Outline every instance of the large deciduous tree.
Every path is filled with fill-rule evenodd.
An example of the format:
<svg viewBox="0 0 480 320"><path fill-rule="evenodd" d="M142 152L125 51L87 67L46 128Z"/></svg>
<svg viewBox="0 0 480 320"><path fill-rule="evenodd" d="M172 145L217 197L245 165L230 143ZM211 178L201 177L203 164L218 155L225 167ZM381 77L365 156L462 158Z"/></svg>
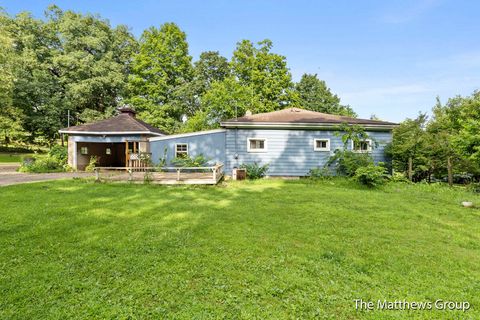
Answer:
<svg viewBox="0 0 480 320"><path fill-rule="evenodd" d="M180 89L192 80L193 69L186 39L186 35L175 23L166 23L158 29L153 27L145 31L141 37L139 50L133 59L129 83L130 101L137 109L141 118L167 132L173 132L179 127L184 111L181 103L174 103L179 97L186 96Z"/></svg>
<svg viewBox="0 0 480 320"><path fill-rule="evenodd" d="M250 87L258 98L263 106L260 111L268 112L285 108L294 103L296 99L293 90L293 82L284 56L270 52L273 45L269 39L258 42L258 47L248 40L244 40L238 43L231 62L232 70L234 75L239 81L241 85Z"/></svg>
<svg viewBox="0 0 480 320"><path fill-rule="evenodd" d="M299 98L299 103L302 108L314 111L347 116L356 117L356 114L350 106L341 105L339 97L335 94L333 94L327 86L325 82L319 79L316 74L303 74L301 80L294 86Z"/></svg>
<svg viewBox="0 0 480 320"><path fill-rule="evenodd" d="M69 11L63 11L52 5L47 11L45 20L36 19L27 13L21 13L15 17L2 20L2 31L12 38L16 58L13 72L15 79L12 98L14 107L25 113L25 127L32 133L32 137L39 135L51 140L56 136L59 129L67 125L67 110L70 110L74 120L87 110L92 110L101 114L115 106L125 87L131 53L135 50L136 41L125 26L111 27L107 21L93 15L85 15Z"/></svg>

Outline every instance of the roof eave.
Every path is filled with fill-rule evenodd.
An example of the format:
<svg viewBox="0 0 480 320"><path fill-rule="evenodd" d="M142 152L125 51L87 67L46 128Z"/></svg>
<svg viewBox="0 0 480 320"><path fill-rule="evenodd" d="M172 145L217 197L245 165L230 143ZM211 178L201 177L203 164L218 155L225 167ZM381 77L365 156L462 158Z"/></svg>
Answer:
<svg viewBox="0 0 480 320"><path fill-rule="evenodd" d="M249 122L229 121L221 122L221 126L227 128L285 128L292 129L290 128L303 129L338 129L338 126L342 123L297 123L275 122ZM393 124L359 124L366 129L373 130L391 130L399 125L391 123Z"/></svg>
<svg viewBox="0 0 480 320"><path fill-rule="evenodd" d="M119 131L112 132L90 131L81 131L65 130L61 129L63 130L59 130L59 133L67 134L82 135L147 135L164 136L164 134L148 131L127 131L123 132Z"/></svg>

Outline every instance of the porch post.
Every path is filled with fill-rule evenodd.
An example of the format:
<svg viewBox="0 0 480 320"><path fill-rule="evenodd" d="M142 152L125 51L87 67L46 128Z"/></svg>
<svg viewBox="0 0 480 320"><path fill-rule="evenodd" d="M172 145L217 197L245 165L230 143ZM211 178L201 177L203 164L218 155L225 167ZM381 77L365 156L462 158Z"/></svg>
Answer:
<svg viewBox="0 0 480 320"><path fill-rule="evenodd" d="M75 170L79 169L77 167L77 142L73 139L72 138L73 148L73 169Z"/></svg>

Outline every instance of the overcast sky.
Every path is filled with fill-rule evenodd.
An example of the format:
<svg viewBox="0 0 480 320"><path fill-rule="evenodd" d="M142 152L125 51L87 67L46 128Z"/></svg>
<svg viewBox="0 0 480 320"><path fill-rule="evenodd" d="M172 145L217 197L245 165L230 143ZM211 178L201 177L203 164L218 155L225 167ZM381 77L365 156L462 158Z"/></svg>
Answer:
<svg viewBox="0 0 480 320"><path fill-rule="evenodd" d="M293 77L297 82L303 73L317 73L341 99L343 103L351 105L361 118L375 114L385 120L400 121L407 117L415 117L419 111L429 111L434 104L437 94L443 101L458 94L467 95L480 88L480 23L477 16L480 11L480 1L417 0L389 1L307 1L303 0L285 1L278 0L236 1L229 0L221 1L135 1L85 0L81 1L55 1L63 9L71 9L85 13L97 13L110 21L112 25L126 24L137 37L149 26L158 26L166 22L175 22L186 32L192 56L197 59L201 51L215 50L230 58L236 42L242 39L257 41L267 38L273 40L275 52L286 56ZM22 11L30 11L37 17L43 17L43 12L52 1L36 0L3 0L0 5L11 15Z"/></svg>

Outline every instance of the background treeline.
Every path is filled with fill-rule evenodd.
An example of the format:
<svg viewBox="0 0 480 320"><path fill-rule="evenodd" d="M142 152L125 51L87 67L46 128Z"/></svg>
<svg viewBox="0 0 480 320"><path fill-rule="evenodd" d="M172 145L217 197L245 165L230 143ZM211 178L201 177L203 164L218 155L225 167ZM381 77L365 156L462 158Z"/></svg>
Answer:
<svg viewBox="0 0 480 320"><path fill-rule="evenodd" d="M174 22L146 29L137 41L126 26L111 27L108 21L96 15L81 14L51 6L47 9L44 19L36 19L27 11L12 17L3 12L0 17L0 104L2 111L0 117L0 140L6 144L21 142L52 143L58 136L58 130L63 127L89 122L113 115L117 106L129 103L136 109L140 118L169 133L198 130L216 127L221 120L244 114L247 108L256 113L276 110L293 106L301 106L312 110L356 116L351 107L340 105L340 99L315 75L304 75L299 83L293 82L284 56L272 52L272 41L265 40L255 44L247 40L238 42L232 57L227 59L215 51L202 52L197 61L193 62L189 52L186 35Z"/></svg>
<svg viewBox="0 0 480 320"><path fill-rule="evenodd" d="M467 183L480 180L480 92L476 91L471 96L465 97L458 96L450 99L444 106L437 97L437 102L432 111L433 116L429 120L426 114L421 114L415 119L405 119L394 131L394 139L387 152L393 159L393 169L405 173L408 178L413 181L435 181L439 179L447 180L450 184L455 183Z"/></svg>

